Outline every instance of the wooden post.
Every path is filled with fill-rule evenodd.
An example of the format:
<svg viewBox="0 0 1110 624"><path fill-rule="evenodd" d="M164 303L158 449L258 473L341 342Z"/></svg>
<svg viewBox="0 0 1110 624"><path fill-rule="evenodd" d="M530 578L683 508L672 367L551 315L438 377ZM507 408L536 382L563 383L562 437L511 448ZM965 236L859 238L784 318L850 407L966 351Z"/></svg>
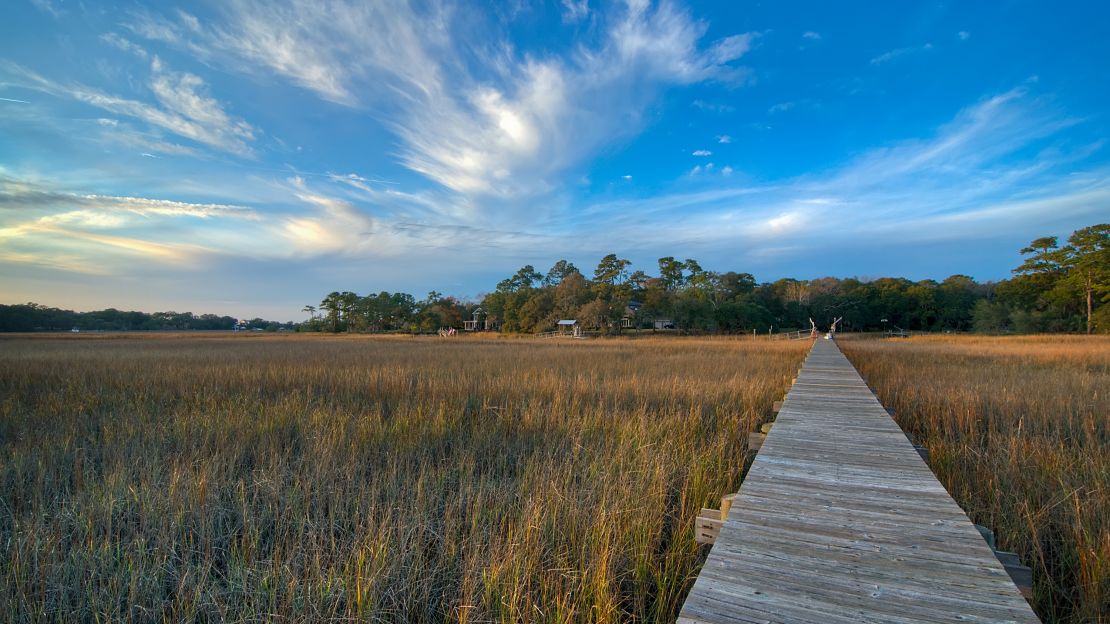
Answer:
<svg viewBox="0 0 1110 624"><path fill-rule="evenodd" d="M747 447L749 451L758 451L761 447L765 439L765 434L754 432L750 432L748 435L748 442Z"/></svg>
<svg viewBox="0 0 1110 624"><path fill-rule="evenodd" d="M988 545L992 548L992 550L996 548L996 543L995 536L992 530L982 525L975 524L975 526Z"/></svg>
<svg viewBox="0 0 1110 624"><path fill-rule="evenodd" d="M721 520L723 521L727 520L728 514L734 501L738 497L738 493L724 495L721 500L721 508L720 512Z"/></svg>
<svg viewBox="0 0 1110 624"><path fill-rule="evenodd" d="M773 413L779 413L783 405L783 401L774 401L772 405L772 409Z"/></svg>

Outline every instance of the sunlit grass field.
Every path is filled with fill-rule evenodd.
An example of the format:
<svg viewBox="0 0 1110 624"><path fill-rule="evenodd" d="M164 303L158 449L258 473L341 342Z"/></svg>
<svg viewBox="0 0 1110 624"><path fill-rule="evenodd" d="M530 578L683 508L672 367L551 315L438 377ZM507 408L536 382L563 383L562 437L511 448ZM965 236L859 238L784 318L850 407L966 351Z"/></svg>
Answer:
<svg viewBox="0 0 1110 624"><path fill-rule="evenodd" d="M672 622L705 556L693 540L694 516L740 485L746 433L763 420L804 357L808 344L727 339L537 340L268 336L20 337L0 339L0 621L229 621L351 619L373 622Z"/></svg>
<svg viewBox="0 0 1110 624"><path fill-rule="evenodd" d="M896 419L915 441L929 448L932 470L974 521L995 530L1001 548L1017 552L1034 573L1034 608L1045 622L1110 622L1110 337L1051 336L994 338L959 336L880 340L841 340L840 345L886 406L896 409Z"/></svg>

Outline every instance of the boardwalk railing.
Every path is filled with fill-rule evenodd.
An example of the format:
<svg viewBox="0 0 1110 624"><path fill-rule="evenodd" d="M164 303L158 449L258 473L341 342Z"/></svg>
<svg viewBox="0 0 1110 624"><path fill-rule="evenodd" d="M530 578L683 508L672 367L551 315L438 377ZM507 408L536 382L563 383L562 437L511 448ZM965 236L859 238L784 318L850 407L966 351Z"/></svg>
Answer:
<svg viewBox="0 0 1110 624"><path fill-rule="evenodd" d="M943 622L1038 622L1036 616L975 526L940 484L919 455L832 340L817 340L765 438L739 493L731 499L708 558L682 608L679 624L793 623L816 624Z"/></svg>
<svg viewBox="0 0 1110 624"><path fill-rule="evenodd" d="M795 331L787 332L771 335L772 340L799 340L811 338L812 336L811 330L797 330Z"/></svg>

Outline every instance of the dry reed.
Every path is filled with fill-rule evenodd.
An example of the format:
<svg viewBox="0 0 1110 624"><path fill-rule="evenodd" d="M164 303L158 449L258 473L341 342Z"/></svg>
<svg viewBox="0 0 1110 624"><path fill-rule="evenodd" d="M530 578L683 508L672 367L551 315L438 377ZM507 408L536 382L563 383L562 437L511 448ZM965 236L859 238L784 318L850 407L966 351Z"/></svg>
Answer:
<svg viewBox="0 0 1110 624"><path fill-rule="evenodd" d="M995 530L1002 549L1015 551L1034 572L1034 608L1044 622L1110 622L1110 338L1053 336L991 338L958 336L879 340L843 340L841 346L886 406L895 408L897 421L912 438L929 449L934 472L974 521Z"/></svg>
<svg viewBox="0 0 1110 624"><path fill-rule="evenodd" d="M164 338L12 338L0 340L0 614L5 622L357 620L376 622L672 622L705 556L693 542L693 520L699 509L740 486L745 433L763 419L802 359L806 344L715 339L682 340L518 341L226 335Z"/></svg>

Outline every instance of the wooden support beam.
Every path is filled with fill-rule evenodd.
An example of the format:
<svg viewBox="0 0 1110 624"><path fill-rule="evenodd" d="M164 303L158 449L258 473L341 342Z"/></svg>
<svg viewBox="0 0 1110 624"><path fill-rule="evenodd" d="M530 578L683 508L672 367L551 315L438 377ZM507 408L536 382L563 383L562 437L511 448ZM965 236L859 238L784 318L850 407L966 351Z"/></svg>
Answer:
<svg viewBox="0 0 1110 624"><path fill-rule="evenodd" d="M774 401L772 405L772 410L775 414L776 413L780 412L783 405L784 401Z"/></svg>
<svg viewBox="0 0 1110 624"><path fill-rule="evenodd" d="M914 445L914 448L922 459L928 464L930 456L929 450L925 447L918 445Z"/></svg>
<svg viewBox="0 0 1110 624"><path fill-rule="evenodd" d="M699 513L698 518L703 518L721 520L722 518L720 510L708 508L702 508Z"/></svg>
<svg viewBox="0 0 1110 624"><path fill-rule="evenodd" d="M1006 565L1005 568L1011 579L1025 598L1031 601L1033 594L1033 581L1031 568L1022 565L1014 566Z"/></svg>
<svg viewBox="0 0 1110 624"><path fill-rule="evenodd" d="M750 432L748 435L748 442L747 447L749 451L758 451L761 447L765 439L766 435L758 432Z"/></svg>
<svg viewBox="0 0 1110 624"><path fill-rule="evenodd" d="M1019 557L1016 553L1005 551L995 550L994 553L996 557L1002 564L1014 583L1022 594L1028 600L1032 599L1033 580L1031 568L1022 564Z"/></svg>
<svg viewBox="0 0 1110 624"><path fill-rule="evenodd" d="M1015 553L1006 551L995 550L994 553L996 557L1004 566L1020 566L1021 564L1019 556Z"/></svg>
<svg viewBox="0 0 1110 624"><path fill-rule="evenodd" d="M713 544L718 536L723 525L723 521L719 518L705 517L700 515L696 518L695 525L695 541L700 544ZM708 510L715 512L719 514L718 510Z"/></svg>

